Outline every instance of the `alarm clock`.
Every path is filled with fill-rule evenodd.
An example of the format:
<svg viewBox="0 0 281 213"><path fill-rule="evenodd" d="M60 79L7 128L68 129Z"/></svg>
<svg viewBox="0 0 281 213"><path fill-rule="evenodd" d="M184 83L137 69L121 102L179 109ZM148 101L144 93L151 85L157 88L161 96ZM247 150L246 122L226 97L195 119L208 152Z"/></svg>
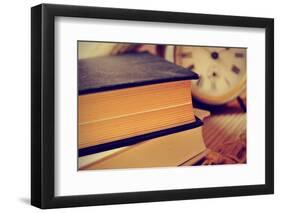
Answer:
<svg viewBox="0 0 281 213"><path fill-rule="evenodd" d="M166 54L167 60L172 61L177 64L186 68L190 69L199 75L199 79L192 82L192 94L195 99L209 105L223 105L237 98L240 105L241 105L241 100L240 95L244 93L245 95L246 87L246 48L213 47L193 46L167 46Z"/></svg>

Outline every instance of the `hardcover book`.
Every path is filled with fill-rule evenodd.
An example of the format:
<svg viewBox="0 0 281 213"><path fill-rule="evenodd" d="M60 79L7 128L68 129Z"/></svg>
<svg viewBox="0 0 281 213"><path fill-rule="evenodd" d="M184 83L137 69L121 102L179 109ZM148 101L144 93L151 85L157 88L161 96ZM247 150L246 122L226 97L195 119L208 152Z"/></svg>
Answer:
<svg viewBox="0 0 281 213"><path fill-rule="evenodd" d="M79 141L78 145L80 157L124 147L131 149L126 153L132 153L138 154L133 150L142 150L137 153L149 152L154 146L159 150L164 150L167 143L160 143L159 141L175 140L172 134L179 135L190 135L187 131L201 126L201 121L194 116L192 105L191 88L190 80L198 79L198 75L188 69L182 68L159 57L144 53L127 53L127 54L94 58L84 59L79 60L78 64L79 74ZM144 142L149 140L151 145L144 145ZM129 167L137 164L132 162ZM199 140L201 145L203 140ZM201 152L203 146L200 146Z"/></svg>

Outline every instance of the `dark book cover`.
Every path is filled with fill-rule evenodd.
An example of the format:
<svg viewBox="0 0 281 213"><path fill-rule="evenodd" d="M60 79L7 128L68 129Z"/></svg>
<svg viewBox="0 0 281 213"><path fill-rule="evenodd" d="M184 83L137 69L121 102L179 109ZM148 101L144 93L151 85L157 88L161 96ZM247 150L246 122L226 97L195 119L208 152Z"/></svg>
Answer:
<svg viewBox="0 0 281 213"><path fill-rule="evenodd" d="M78 61L79 89L79 95L97 92L138 86L182 80L187 80L198 79L198 75L190 70L176 65L163 59L163 58L146 53L128 53L126 54L100 57L96 58L82 59Z"/></svg>
<svg viewBox="0 0 281 213"><path fill-rule="evenodd" d="M143 141L152 139L154 138L163 136L176 133L182 131L184 131L202 126L204 124L203 123L200 119L196 117L196 120L193 122L188 124L184 124L179 126L173 127L166 129L153 132L141 135L123 139L115 141L97 145L92 146L84 148L78 150L78 156L80 157L105 151L111 150L117 148L123 147L136 144Z"/></svg>

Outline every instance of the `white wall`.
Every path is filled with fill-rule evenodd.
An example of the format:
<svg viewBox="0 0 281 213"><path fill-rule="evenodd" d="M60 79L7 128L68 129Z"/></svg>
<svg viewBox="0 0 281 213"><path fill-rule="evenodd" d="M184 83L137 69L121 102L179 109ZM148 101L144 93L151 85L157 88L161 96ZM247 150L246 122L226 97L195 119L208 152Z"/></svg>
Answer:
<svg viewBox="0 0 281 213"><path fill-rule="evenodd" d="M24 1L11 1L1 1L1 28L0 35L1 39L0 54L0 70L1 76L0 80L1 96L0 112L1 138L0 154L1 162L0 188L1 212L12 212L16 211L25 212L37 212L39 210L29 205L30 187L30 7L42 2L34 0ZM281 33L281 18L280 7L277 1L270 0L257 2L253 1L237 0L233 1L217 0L207 1L198 0L194 1L182 1L178 0L164 1L144 1L130 1L98 0L100 1L82 0L79 1L69 0L50 1L46 0L45 3L75 4L98 6L161 10L217 14L269 17L275 18L275 71L275 109L280 109L281 96L279 96L281 76L279 71L281 67L280 61L278 60L281 55L281 47L280 43ZM275 139L275 169L276 173L275 190L275 195L258 196L182 201L108 206L67 209L67 212L79 211L84 212L96 211L103 212L129 212L133 211L146 212L154 211L169 212L207 212L252 212L254 211L269 212L280 207L281 189L281 170L280 166L281 158L281 147L279 143L281 138L280 129L281 125L280 118L280 110L276 110L275 115L275 128L276 132ZM50 211L65 212L65 209Z"/></svg>

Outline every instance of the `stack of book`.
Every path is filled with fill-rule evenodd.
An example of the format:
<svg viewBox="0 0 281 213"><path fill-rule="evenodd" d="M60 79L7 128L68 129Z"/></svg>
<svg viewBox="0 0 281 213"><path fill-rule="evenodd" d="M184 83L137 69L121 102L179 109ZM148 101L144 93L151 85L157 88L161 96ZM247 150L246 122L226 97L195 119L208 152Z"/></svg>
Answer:
<svg viewBox="0 0 281 213"><path fill-rule="evenodd" d="M144 53L132 53L114 56L108 56L78 60L79 92L78 105L79 117L78 140L79 169L103 169L126 168L177 166L184 163L204 151L205 147L202 136L202 121L195 117L193 112L190 80L197 79L197 75L190 70L182 68L159 57Z"/></svg>

